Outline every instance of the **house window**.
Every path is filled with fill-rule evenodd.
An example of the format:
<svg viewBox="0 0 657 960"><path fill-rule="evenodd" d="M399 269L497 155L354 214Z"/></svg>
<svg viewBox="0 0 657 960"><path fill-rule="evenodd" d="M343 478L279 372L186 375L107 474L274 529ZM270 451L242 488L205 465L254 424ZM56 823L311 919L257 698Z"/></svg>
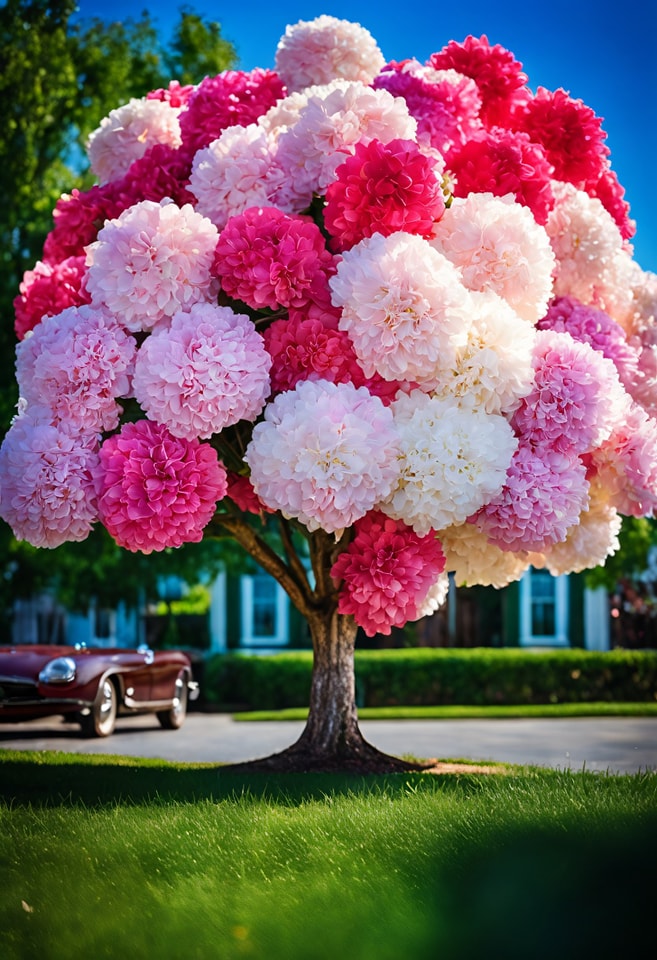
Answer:
<svg viewBox="0 0 657 960"><path fill-rule="evenodd" d="M286 593L273 578L263 572L250 576L242 576L241 581L241 645L246 646L258 646L285 645L288 641L288 602Z"/></svg>
<svg viewBox="0 0 657 960"><path fill-rule="evenodd" d="M568 646L568 593L566 576L554 577L546 570L530 568L523 577L520 583L520 644L530 646Z"/></svg>

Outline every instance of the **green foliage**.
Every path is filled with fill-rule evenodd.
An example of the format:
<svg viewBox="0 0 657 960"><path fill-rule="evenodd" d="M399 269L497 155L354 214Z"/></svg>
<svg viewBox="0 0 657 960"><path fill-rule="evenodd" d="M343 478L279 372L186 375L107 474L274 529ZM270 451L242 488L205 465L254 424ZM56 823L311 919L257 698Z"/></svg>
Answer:
<svg viewBox="0 0 657 960"><path fill-rule="evenodd" d="M171 79L177 79L182 85L199 83L205 76L212 76L234 64L236 56L235 49L231 43L222 37L220 25L215 22L208 23L186 6L181 8L181 16L164 59L166 69Z"/></svg>
<svg viewBox="0 0 657 960"><path fill-rule="evenodd" d="M169 603L162 601L157 605L156 614L161 616L171 614L175 616L184 615L200 615L208 613L210 606L211 597L209 589L201 583L192 586L185 595L185 596L178 600L174 600Z"/></svg>
<svg viewBox="0 0 657 960"><path fill-rule="evenodd" d="M657 697L657 651L634 651L618 650L603 652L573 650L534 652L511 649L441 649L422 648L376 651L357 651L355 657L356 689L359 706L371 707L454 704L483 705L655 701ZM313 653L300 651L267 657L250 657L238 654L216 655L206 663L202 693L207 701L228 708L278 709L308 705Z"/></svg>
<svg viewBox="0 0 657 960"><path fill-rule="evenodd" d="M612 556L608 558L604 566L599 566L585 573L586 586L590 588L603 587L611 592L623 581L634 581L648 568L648 556L651 549L657 545L657 522L652 518L624 517L622 527L619 535L620 549Z"/></svg>
<svg viewBox="0 0 657 960"><path fill-rule="evenodd" d="M0 924L4 960L46 955L51 960L81 956L176 960L180 955L227 960L333 960L341 955L358 960L431 960L442 956L454 958L502 957L506 960L643 957L653 936L651 898L657 849L657 776L618 777L556 771L523 770L486 776L409 775L375 778L300 775L277 778L224 774L221 768L115 758L37 754L0 757L0 825L3 841L0 863Z"/></svg>
<svg viewBox="0 0 657 960"><path fill-rule="evenodd" d="M259 656L255 657L239 654L215 655L207 660L203 671L202 695L207 703L240 709L256 708L279 709L291 706L306 706L308 702L312 664L312 651L283 652L274 656Z"/></svg>

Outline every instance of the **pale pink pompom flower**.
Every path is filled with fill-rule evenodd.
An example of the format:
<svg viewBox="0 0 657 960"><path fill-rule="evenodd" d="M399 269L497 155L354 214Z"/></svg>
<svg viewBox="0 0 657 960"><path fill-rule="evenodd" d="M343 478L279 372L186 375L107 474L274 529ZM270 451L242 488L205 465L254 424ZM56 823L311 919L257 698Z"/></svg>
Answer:
<svg viewBox="0 0 657 960"><path fill-rule="evenodd" d="M413 390L407 395L401 394L390 406L400 439L400 451L398 461L399 478L390 495L378 504L379 508L393 518L403 520L422 536L432 529L438 530L463 521L497 494L502 488L517 442L506 418L481 411L462 409L455 400L436 399L419 390Z"/></svg>
<svg viewBox="0 0 657 960"><path fill-rule="evenodd" d="M189 187L190 192L197 198L196 210L208 218L221 231L231 217L240 214L249 207L272 204L284 180L284 174L276 162L274 145L268 133L258 124L253 123L246 127L232 126L223 131L218 138L196 153L192 165Z"/></svg>
<svg viewBox="0 0 657 960"><path fill-rule="evenodd" d="M83 431L102 431L117 428L122 408L117 401L130 395L136 348L135 339L106 311L84 306L68 308L58 315L46 318L17 346L16 373L21 395L29 403L36 403L48 406L56 416Z"/></svg>
<svg viewBox="0 0 657 960"><path fill-rule="evenodd" d="M604 290L609 284L605 275L614 269L616 259L623 251L623 240L617 225L598 199L571 185L554 181L553 186L555 204L547 219L546 227L556 259L554 290L555 295L575 297L583 303L598 305L604 309Z"/></svg>
<svg viewBox="0 0 657 960"><path fill-rule="evenodd" d="M279 136L277 144L276 161L288 180L281 193L297 211L304 210L312 200L314 194L324 195L327 187L335 178L335 171L348 155L353 154L357 143L366 144L375 139L385 144L394 139L415 140L417 125L403 100L394 97L384 90L375 90L359 82L339 84L311 97L300 111L298 120Z"/></svg>
<svg viewBox="0 0 657 960"><path fill-rule="evenodd" d="M496 545L506 551L542 551L553 544L565 540L568 531L579 519L582 512L589 507L589 486L584 465L579 458L547 448L538 450L523 443L515 452L502 490L471 518L478 528Z"/></svg>
<svg viewBox="0 0 657 960"><path fill-rule="evenodd" d="M386 237L377 234L360 242L344 253L335 275L329 281L333 304L342 308L340 327L351 336L358 359L367 377L377 373L389 380L410 380L431 386L442 372L455 363L457 350L466 344L471 311L470 296L462 283L457 269L422 237L399 232Z"/></svg>
<svg viewBox="0 0 657 960"><path fill-rule="evenodd" d="M626 413L622 421L615 424L610 436L585 458L592 483L603 486L606 491L611 505L624 515L639 517L652 515L657 509L657 420L649 416L644 409L628 397Z"/></svg>
<svg viewBox="0 0 657 960"><path fill-rule="evenodd" d="M179 111L168 102L159 100L133 98L126 104L112 111L90 135L87 144L87 152L92 170L101 184L118 179L127 172L132 162L143 157L148 149L157 144L164 144L177 149L182 143L178 118Z"/></svg>
<svg viewBox="0 0 657 960"><path fill-rule="evenodd" d="M145 420L125 424L120 432L109 437L100 448L100 460L96 481L100 520L119 545L133 552L149 553L201 540L205 528L214 514L217 502L225 496L227 488L226 472L210 444L173 437L165 426Z"/></svg>
<svg viewBox="0 0 657 960"><path fill-rule="evenodd" d="M385 64L385 59L371 33L359 24L327 15L322 15L310 21L299 21L293 25L288 25L278 44L275 57L276 70L289 92L301 90L311 85L325 84L336 78L370 83Z"/></svg>
<svg viewBox="0 0 657 960"><path fill-rule="evenodd" d="M197 302L210 302L216 299L219 285L211 271L218 234L217 228L188 204L180 207L166 199L158 203L146 200L131 206L115 220L108 221L98 234L98 239L87 248L88 275L87 284L94 305L106 307L130 331L149 331L160 321Z"/></svg>
<svg viewBox="0 0 657 960"><path fill-rule="evenodd" d="M520 317L535 324L545 313L552 291L552 276L556 262L546 230L536 222L528 208L514 201L512 196L497 197L490 193L471 193L465 198L455 198L443 217L434 225L432 245L460 268L465 286L474 291L491 290L507 301Z"/></svg>
<svg viewBox="0 0 657 960"><path fill-rule="evenodd" d="M311 97L325 98L334 90L346 90L349 86L351 81L336 79L324 84L307 86L303 91L292 92L272 106L264 115L258 118L257 124L269 134L272 143L277 143L279 137L297 122L301 113Z"/></svg>
<svg viewBox="0 0 657 960"><path fill-rule="evenodd" d="M134 381L135 396L150 419L167 426L172 436L190 439L197 437L205 439L240 420L254 420L261 411L270 392L269 373L272 359L265 348L263 339L248 316L236 313L230 308L201 303L193 305L188 312L181 311L174 315L168 328L154 331L138 351Z"/></svg>
<svg viewBox="0 0 657 960"><path fill-rule="evenodd" d="M5 436L0 449L0 515L11 527L17 539L26 541L36 547L55 548L68 541L82 541L88 536L98 516L97 501L94 481L98 460L98 442L95 434L81 432L77 424L55 418L48 409L30 406L16 417Z"/></svg>
<svg viewBox="0 0 657 960"><path fill-rule="evenodd" d="M513 416L512 425L524 441L538 447L549 447L562 453L580 455L588 452L608 438L615 424L623 420L627 403L627 395L620 381L615 365L589 344L574 340L569 333L542 329L536 333L533 355L534 381L531 391L523 398Z"/></svg>
<svg viewBox="0 0 657 960"><path fill-rule="evenodd" d="M439 531L439 535L446 557L446 569L453 573L456 586L490 586L499 589L520 579L530 564L529 556L525 551L507 552L489 541L488 537L472 523L464 522Z"/></svg>
<svg viewBox="0 0 657 960"><path fill-rule="evenodd" d="M456 398L460 406L508 416L517 408L523 397L530 393L534 382L532 355L536 337L535 328L517 315L507 302L491 292L471 294L471 324L467 331L467 342L457 349L452 365L443 364L440 380L433 386L432 395L445 399Z"/></svg>
<svg viewBox="0 0 657 960"><path fill-rule="evenodd" d="M631 388L639 376L638 368L640 348L635 342L630 343L622 327L605 312L596 307L583 304L574 297L561 296L552 299L545 315L538 323L539 329L551 330L568 333L576 340L588 343L596 350L612 360L626 389L632 392Z"/></svg>
<svg viewBox="0 0 657 960"><path fill-rule="evenodd" d="M331 569L332 579L341 582L338 610L341 614L352 615L368 636L391 633L391 627L402 627L407 621L417 619L418 611L444 568L445 558L440 544L432 531L421 538L406 524L389 518L377 511L372 511L354 524L355 535L345 551L341 553Z"/></svg>
<svg viewBox="0 0 657 960"><path fill-rule="evenodd" d="M390 410L364 387L357 388L351 384L309 380L298 383L294 389L278 395L265 409L265 420L256 424L244 458L251 470L251 478L256 494L270 507L281 511L285 516L298 518L311 532L320 528L330 533L341 531L372 509L377 500L388 495L398 475L397 455L398 439Z"/></svg>

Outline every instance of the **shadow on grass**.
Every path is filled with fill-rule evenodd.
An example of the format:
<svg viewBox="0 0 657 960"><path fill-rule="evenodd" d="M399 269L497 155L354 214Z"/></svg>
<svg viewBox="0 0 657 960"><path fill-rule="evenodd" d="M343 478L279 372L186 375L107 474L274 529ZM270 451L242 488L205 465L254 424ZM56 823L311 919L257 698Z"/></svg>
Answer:
<svg viewBox="0 0 657 960"><path fill-rule="evenodd" d="M136 759L122 756L68 754L49 751L4 751L0 756L0 799L11 805L56 806L63 804L79 804L91 807L126 804L214 801L250 797L292 804L311 799L321 799L329 795L376 792L395 795L413 790L460 789L467 785L474 790L482 775L410 773L379 775L334 774L330 773L284 774L232 772L217 764L178 764L160 760Z"/></svg>

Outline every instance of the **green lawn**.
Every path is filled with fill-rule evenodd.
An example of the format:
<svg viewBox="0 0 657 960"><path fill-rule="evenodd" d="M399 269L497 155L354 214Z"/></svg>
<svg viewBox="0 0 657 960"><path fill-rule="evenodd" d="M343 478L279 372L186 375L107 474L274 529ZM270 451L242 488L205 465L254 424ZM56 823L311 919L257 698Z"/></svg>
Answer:
<svg viewBox="0 0 657 960"><path fill-rule="evenodd" d="M531 718L641 716L657 716L657 702L634 702L626 703L604 702L582 703L570 702L555 704L487 706L470 705L369 707L359 707L358 712L360 720L449 719L483 718L488 719L511 718ZM307 708L290 708L279 710L247 711L233 714L236 721L305 720L307 716Z"/></svg>
<svg viewBox="0 0 657 960"><path fill-rule="evenodd" d="M517 960L649 957L652 937L657 853L657 774L619 776L500 766L498 775L437 775L421 774L366 778L311 775L271 777L230 774L215 765L179 764L114 757L3 751L0 759L0 956L5 960L70 960L84 958L239 960L414 960L494 958Z"/></svg>

